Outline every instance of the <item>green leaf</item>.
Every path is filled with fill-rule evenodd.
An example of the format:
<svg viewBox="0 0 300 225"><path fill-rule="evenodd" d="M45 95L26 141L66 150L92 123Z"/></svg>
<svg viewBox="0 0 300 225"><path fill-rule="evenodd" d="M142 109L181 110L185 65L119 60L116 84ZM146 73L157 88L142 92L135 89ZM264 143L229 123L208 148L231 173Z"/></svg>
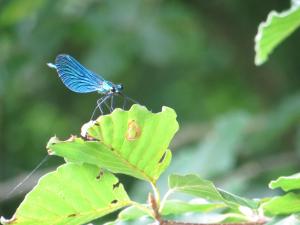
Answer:
<svg viewBox="0 0 300 225"><path fill-rule="evenodd" d="M120 223L118 222L123 222L127 221L140 219L142 217L152 217L152 215L146 212L146 211L139 208L135 206L130 206L124 209L118 214L118 218L114 221L109 222L104 224L105 225L112 225ZM143 205L144 208L148 207L147 205ZM151 212L150 209L149 212Z"/></svg>
<svg viewBox="0 0 300 225"><path fill-rule="evenodd" d="M41 178L36 187L29 193L26 196L13 217L9 221L1 217L1 224L31 225L62 225L66 224L71 225L80 225L110 213L130 204L130 200L122 185L115 176L105 171L100 178L96 178L99 173L99 168L95 166L86 164L82 165L72 163L68 163L61 166L55 171L48 174Z"/></svg>
<svg viewBox="0 0 300 225"><path fill-rule="evenodd" d="M217 189L213 184L213 183L207 180L202 179L196 175L192 174L183 176L173 174L169 176L169 188L174 192L180 192L193 195L199 197L209 200L213 200L222 201L223 199Z"/></svg>
<svg viewBox="0 0 300 225"><path fill-rule="evenodd" d="M210 212L217 209L225 208L226 206L225 204L221 203L198 203L194 201L186 202L179 200L169 200L165 202L165 203L161 213L163 215L169 215L171 214L176 215L185 213L198 212Z"/></svg>
<svg viewBox="0 0 300 225"><path fill-rule="evenodd" d="M274 218L269 222L265 225L300 225L300 221L299 216L294 215L290 215L290 216L283 218Z"/></svg>
<svg viewBox="0 0 300 225"><path fill-rule="evenodd" d="M291 193L285 194L287 195L272 198L268 201L263 203L262 206L266 214L271 215L286 215L294 213L300 213L300 194Z"/></svg>
<svg viewBox="0 0 300 225"><path fill-rule="evenodd" d="M153 216L143 210L135 206L131 206L124 209L120 212L118 216L118 220L121 221L132 220L140 218L144 216L149 216L149 217ZM142 205L145 207L147 207L147 205ZM150 210L149 212L151 212Z"/></svg>
<svg viewBox="0 0 300 225"><path fill-rule="evenodd" d="M217 189L226 203L230 206L241 206L239 205L250 207L248 208L257 209L258 207L258 203L256 201L252 200L230 193L219 188Z"/></svg>
<svg viewBox="0 0 300 225"><path fill-rule="evenodd" d="M264 63L275 48L285 39L299 27L300 23L300 8L298 5L294 4L289 10L279 13L275 11L271 11L268 16L266 21L261 23L258 28L258 32L255 38L255 53L256 51L255 60L255 64L260 65Z"/></svg>
<svg viewBox="0 0 300 225"><path fill-rule="evenodd" d="M277 180L273 181L270 182L269 187L273 189L277 188L281 188L282 190L287 191L293 190L300 189L300 173L295 174L290 176L283 176L278 178Z"/></svg>
<svg viewBox="0 0 300 225"><path fill-rule="evenodd" d="M176 113L171 109L164 106L161 113L152 113L145 108L139 105L133 105L129 111L125 111L117 109L109 115L101 116L94 122L90 122L83 126L83 130L82 134L87 136L87 140L80 138L72 138L66 141L59 141L54 138L50 139L48 146L50 153L64 157L68 160L80 163L89 163L109 170L115 173L121 173L125 174L154 183L169 164L171 159L171 151L167 149L171 140L178 129L178 124L176 120Z"/></svg>
<svg viewBox="0 0 300 225"><path fill-rule="evenodd" d="M179 192L187 194L196 196L210 201L224 202L231 207L238 207L241 205L246 206L250 208L255 209L258 207L258 203L252 200L244 198L238 196L224 191L220 189L216 188L212 182L201 178L193 174L183 176L177 175L169 175L169 184L170 192Z"/></svg>

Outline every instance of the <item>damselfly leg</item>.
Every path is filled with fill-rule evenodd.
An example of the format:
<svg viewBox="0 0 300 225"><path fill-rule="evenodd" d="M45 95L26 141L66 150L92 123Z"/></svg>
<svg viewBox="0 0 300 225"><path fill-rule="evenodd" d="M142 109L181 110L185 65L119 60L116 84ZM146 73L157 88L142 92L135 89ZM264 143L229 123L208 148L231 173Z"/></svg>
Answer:
<svg viewBox="0 0 300 225"><path fill-rule="evenodd" d="M90 120L93 120L95 114L98 108L102 116L104 113L102 106L104 104L110 111L110 108L107 103L106 101L113 95L106 95L97 100L97 103L95 109L94 109Z"/></svg>
<svg viewBox="0 0 300 225"><path fill-rule="evenodd" d="M110 111L111 113L114 109L114 95L112 95L111 100Z"/></svg>
<svg viewBox="0 0 300 225"><path fill-rule="evenodd" d="M104 113L103 105L106 106L107 110L109 110L109 112L112 112L115 108L115 101L114 96L117 94L109 94L107 95L106 95L97 100L97 103L95 109L94 109L90 120L94 120L93 119L98 108L102 116ZM125 110L126 107L128 102L131 102L135 104L139 104L138 102L131 98L127 96L122 93L118 93L123 99L123 104L122 108ZM109 101L110 99L110 103Z"/></svg>
<svg viewBox="0 0 300 225"><path fill-rule="evenodd" d="M140 104L138 102L131 98L127 96L122 93L120 93L120 96L124 97L122 98L124 99L122 108L125 109L127 102L129 101L135 104Z"/></svg>

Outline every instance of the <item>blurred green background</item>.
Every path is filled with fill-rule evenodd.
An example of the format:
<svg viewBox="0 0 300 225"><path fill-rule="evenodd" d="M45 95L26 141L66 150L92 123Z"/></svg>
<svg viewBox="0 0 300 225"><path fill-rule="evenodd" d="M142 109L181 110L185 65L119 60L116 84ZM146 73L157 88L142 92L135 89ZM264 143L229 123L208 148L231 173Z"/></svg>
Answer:
<svg viewBox="0 0 300 225"><path fill-rule="evenodd" d="M53 62L57 54L66 53L75 57L84 65L114 82L124 84L126 94L156 113L164 104L176 110L181 128L172 145L174 153L172 164L159 183L161 190L166 190L166 175L172 172L183 173L194 172L213 181L222 188L247 197L262 197L274 194L266 187L269 181L281 175L289 175L300 170L300 92L299 63L300 53L299 30L276 50L267 63L260 67L254 67L254 39L259 23L266 19L268 12L273 9L280 11L289 8L289 1L276 0L226 1L216 0L204 1L122 0L63 0L59 1L41 0L1 0L0 5L0 215L11 216L33 181L28 181L9 197L6 193L19 182L23 175L31 171L46 154L46 144L51 136L56 135L61 138L68 138L70 134L79 134L81 125L88 121L99 94L77 94L70 91L62 84L55 71L46 66L46 62ZM133 198L142 201L146 200L144 184L122 176ZM44 172L62 163L61 159L52 158L40 169Z"/></svg>

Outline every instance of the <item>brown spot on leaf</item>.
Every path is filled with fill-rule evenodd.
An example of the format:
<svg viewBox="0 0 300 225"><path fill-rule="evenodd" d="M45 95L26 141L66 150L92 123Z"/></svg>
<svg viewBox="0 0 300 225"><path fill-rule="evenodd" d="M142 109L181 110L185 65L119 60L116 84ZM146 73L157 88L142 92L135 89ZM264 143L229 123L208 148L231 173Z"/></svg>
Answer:
<svg viewBox="0 0 300 225"><path fill-rule="evenodd" d="M126 139L129 141L133 141L137 139L141 136L141 129L135 120L130 120L128 124L128 128L126 134Z"/></svg>
<svg viewBox="0 0 300 225"><path fill-rule="evenodd" d="M78 215L75 213L71 214L70 214L66 217L74 217Z"/></svg>
<svg viewBox="0 0 300 225"><path fill-rule="evenodd" d="M101 141L98 139L87 135L87 136L83 138L87 141Z"/></svg>
<svg viewBox="0 0 300 225"><path fill-rule="evenodd" d="M115 204L119 201L115 199L116 200L111 201L111 204Z"/></svg>
<svg viewBox="0 0 300 225"><path fill-rule="evenodd" d="M50 149L47 150L48 154L48 155L52 155L53 153L54 152Z"/></svg>
<svg viewBox="0 0 300 225"><path fill-rule="evenodd" d="M69 139L65 140L67 141L71 141L70 142L75 140L77 137L76 135L71 135Z"/></svg>

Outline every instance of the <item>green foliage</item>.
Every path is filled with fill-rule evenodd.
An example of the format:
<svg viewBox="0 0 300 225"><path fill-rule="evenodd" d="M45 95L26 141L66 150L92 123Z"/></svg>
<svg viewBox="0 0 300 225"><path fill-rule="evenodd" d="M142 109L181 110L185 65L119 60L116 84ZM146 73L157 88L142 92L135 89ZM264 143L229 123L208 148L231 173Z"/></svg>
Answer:
<svg viewBox="0 0 300 225"><path fill-rule="evenodd" d="M298 49L300 48L299 33L295 32L289 39L289 44L281 46L278 53L273 56L272 63L256 69L251 66L253 32L266 13L271 9L281 12L288 7L288 1L146 1L122 0L96 1L66 0L58 1L42 0L12 0L1 2L0 13L0 134L0 186L0 215L10 215L27 189L27 183L11 196L5 196L14 185L15 176L31 171L44 155L43 146L50 136L66 137L70 134L77 134L79 125L88 118L98 95L78 95L68 91L45 64L53 61L57 53L69 53L77 58L90 69L102 75L107 79L124 84L126 94L144 104L155 112L164 104L175 107L180 119L181 129L172 146L172 163L160 177L157 184L162 194L168 191L166 180L169 174L198 174L205 179L214 181L218 187L247 198L277 195L281 190L272 190L265 187L268 181L284 174L292 174L299 171L299 136L300 132L299 121L300 110ZM185 221L219 222L248 221L257 216L228 209L226 204L226 209L218 209L204 213L200 210L196 213L168 214L167 218ZM124 183L127 192L144 206L151 207L145 203L145 193L149 192L147 183L128 178ZM272 224L300 224L297 215L270 217ZM166 200L162 213L169 202L182 201L181 196L174 192L174 199ZM208 200L202 204L225 204ZM51 168L57 157L44 166ZM152 218L149 213L140 209L147 218ZM273 17L277 24L285 19ZM173 212L185 208L183 203L181 208L172 208ZM285 35L292 26L280 32ZM281 30L272 26L269 31ZM143 220L134 224L147 223ZM298 189L292 189L294 195ZM297 20L288 22L296 24ZM188 204L189 199L182 202Z"/></svg>
<svg viewBox="0 0 300 225"><path fill-rule="evenodd" d="M131 207L128 207L123 210L118 214L118 218L115 220L117 221L109 222L105 225L112 224L118 224L116 223L121 222L140 219L141 217L148 216L152 216L148 214L143 210L140 209L140 208L133 206L129 206ZM144 206L146 206L145 204Z"/></svg>
<svg viewBox="0 0 300 225"><path fill-rule="evenodd" d="M130 204L130 200L127 195L122 185L118 183L118 179L113 175L107 172L102 175L100 179L96 178L99 173L99 168L95 166L86 164L80 165L72 163L67 163L60 167L54 172L52 172L42 177L36 187L27 195L22 203L17 210L12 219L8 220L1 218L1 224L31 225L46 224L52 225L53 224L59 225L68 224L73 225L86 223L94 219L110 213Z"/></svg>
<svg viewBox="0 0 300 225"><path fill-rule="evenodd" d="M242 112L234 112L229 114L226 114L215 120L213 125L212 132L209 132L205 139L200 142L198 148L198 162L195 166L197 167L197 171L201 171L202 176L214 176L224 172L224 171L231 170L236 162L236 158L239 149L245 136L244 135L247 130L247 127L250 122L249 114ZM218 161L218 164L206 164L207 161ZM220 155L220 148L224 154ZM195 171L196 167L193 171Z"/></svg>
<svg viewBox="0 0 300 225"><path fill-rule="evenodd" d="M196 175L188 175L184 176L176 175L171 175L169 178L169 182L170 192L180 192L192 195L212 201L223 202L229 206L236 207L243 205L254 209L258 207L258 205L256 202L237 196L216 188L212 182L207 180L202 179Z"/></svg>
<svg viewBox="0 0 300 225"><path fill-rule="evenodd" d="M161 212L162 215L171 215L169 214L175 215L179 215L185 213L194 213L199 212L206 213L217 210L217 209L221 209L226 207L226 205L222 203L211 203L198 201L198 199L193 199L192 201L188 202L180 200L176 200L175 199L171 200L167 200L164 204L162 209Z"/></svg>
<svg viewBox="0 0 300 225"><path fill-rule="evenodd" d="M171 200L168 200L165 202L163 207L160 213L161 213L162 216L179 215L186 213L207 213L225 208L226 206L225 204L221 203L210 203L202 201L199 199L193 199L193 200L189 202L180 200L176 200L175 199ZM150 215L146 212L135 206L130 206L121 211L118 215L118 217L115 221L104 224L107 225L117 224L120 222L130 221L134 220L138 220L144 217L149 217ZM147 207L147 205L143 206Z"/></svg>
<svg viewBox="0 0 300 225"><path fill-rule="evenodd" d="M109 170L115 173L123 173L149 182L154 186L159 176L169 164L171 157L171 153L168 146L178 127L174 110L163 106L162 112L156 114L149 112L146 108L139 105L133 105L129 111L117 109L109 115L101 116L98 120L89 122L82 127L82 138L71 137L68 141L59 141L56 137L51 138L47 146L49 153L64 157L68 163L56 172L45 176L23 202L13 218L8 221L2 220L2 224L30 224L33 220L37 223L51 224L54 220L56 224L81 224L116 210L127 205L133 204L128 198L121 185L114 176L100 170L100 168ZM50 208L55 207L61 214L53 211L53 215L39 213L39 209L30 207L37 199L41 202L36 206L45 205ZM87 198L83 197L84 191L89 192ZM129 219L121 214L120 219ZM99 204L89 204L98 200ZM48 196L48 190L54 196ZM26 218L33 218L27 222ZM41 217L35 217L38 213ZM65 203L64 199L68 199Z"/></svg>
<svg viewBox="0 0 300 225"><path fill-rule="evenodd" d="M269 199L264 202L263 201L262 207L267 215L289 215L295 213L299 213L300 211L300 196L298 192L300 188L299 181L299 174L295 174L291 176L280 177L276 180L270 182L269 187L273 189L276 188L280 188L286 192L289 192L281 196L277 196Z"/></svg>
<svg viewBox="0 0 300 225"><path fill-rule="evenodd" d="M290 215L292 216L289 216L285 218L280 217L278 218L273 219L272 221L267 224L270 225L298 225L300 224L300 220L299 216L294 215Z"/></svg>
<svg viewBox="0 0 300 225"><path fill-rule="evenodd" d="M34 17L35 15L45 2L44 0L33 0L25 2L21 0L11 0L5 7L1 8L0 19L0 26L5 26L12 25L21 21L25 18L28 17Z"/></svg>
<svg viewBox="0 0 300 225"><path fill-rule="evenodd" d="M299 213L300 211L300 195L298 194L293 193L289 193L282 196L272 198L268 201L262 205L263 208L266 215L273 215L271 216L278 215L289 215L295 213Z"/></svg>
<svg viewBox="0 0 300 225"><path fill-rule="evenodd" d="M283 176L278 178L277 180L270 182L269 186L273 189L277 188L281 188L283 190L287 192L288 191L299 189L300 189L300 173L295 174L290 176Z"/></svg>
<svg viewBox="0 0 300 225"><path fill-rule="evenodd" d="M178 125L175 112L171 108L164 107L161 113L154 114L147 111L145 107L135 105L128 111L124 111L120 109L115 110L112 114L100 117L97 121L83 125L83 136L88 139L78 138L72 138L66 141L59 141L55 138L50 140L48 147L50 150L51 154L62 156L73 162L81 163L86 162L111 171L115 173L121 173L125 174L154 183L169 164L171 159L171 151L167 149L170 142L175 133L178 129Z"/></svg>
<svg viewBox="0 0 300 225"><path fill-rule="evenodd" d="M295 31L300 25L300 9L299 4L295 2L289 10L279 13L275 11L271 11L268 16L266 21L260 24L259 29L258 27L258 32L255 38L255 50L256 54L255 59L255 65L259 65L263 64L267 60L269 56L277 46Z"/></svg>
<svg viewBox="0 0 300 225"><path fill-rule="evenodd" d="M53 224L62 225L67 224L78 225L86 223L122 208L116 220L105 224L110 225L146 218L150 220L156 220L160 217L179 216L188 213L214 213L218 215L214 221L235 222L269 220L266 216L289 215L300 212L299 194L290 192L282 196L277 196L267 199L253 200L238 196L218 188L210 181L193 174L183 175L169 175L169 191L160 200L160 193L156 185L156 181L169 164L171 155L168 145L178 129L175 111L164 106L161 113L151 113L146 108L139 105L133 105L129 111L117 109L108 115L101 116L95 121L91 121L82 127L81 138L73 137L65 141L60 141L55 137L51 138L47 146L50 154L64 157L67 163L61 166L57 170L42 177L36 187L29 193L21 204L12 218L8 220L1 218L1 224ZM153 188L155 196L149 195L149 204L143 204L130 200L122 185L114 175L106 170L116 173L122 173L149 182ZM299 189L298 182L300 178L297 174L289 177L282 177L270 183L271 188L279 187L287 191ZM177 193L182 193L198 198L187 201L169 197Z"/></svg>

